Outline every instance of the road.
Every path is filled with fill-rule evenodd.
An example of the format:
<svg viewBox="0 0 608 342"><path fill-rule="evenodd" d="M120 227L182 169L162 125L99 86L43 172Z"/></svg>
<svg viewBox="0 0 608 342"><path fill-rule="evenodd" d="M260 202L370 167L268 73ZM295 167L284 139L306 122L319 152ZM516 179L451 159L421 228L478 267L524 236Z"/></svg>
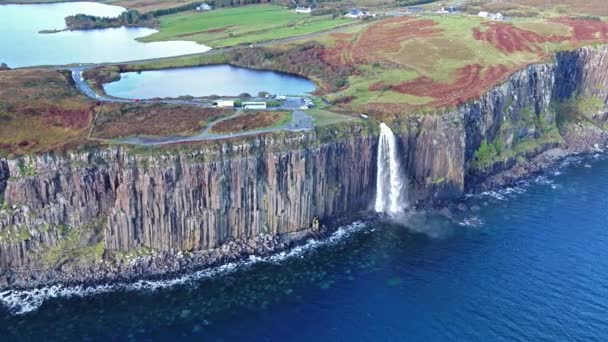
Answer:
<svg viewBox="0 0 608 342"><path fill-rule="evenodd" d="M292 121L282 126L231 134L215 134L210 132L210 128L218 122L239 115L240 111L232 116L212 122L203 132L189 137L166 137L155 139L132 137L121 141L125 143L148 145L158 145L182 142L221 139L253 135L264 133L282 131L304 131L311 130L314 126L312 118L303 111L299 109L302 104L301 98L291 97L286 100L283 106L274 109L279 110L292 110ZM152 100L144 100L138 101L131 99L113 97L97 93L83 77L83 72L88 69L103 66L148 62L151 60L141 60L116 63L108 63L88 64L84 66L73 66L55 67L56 69L71 70L72 78L77 88L88 97L101 102L126 103L159 103L194 106L206 108L213 107L211 101L174 99ZM296 36L266 41L253 44L249 47L263 47L311 38L330 33L343 31L354 26L366 26L358 21L327 30ZM156 60L172 59L182 57L224 53L246 48L242 45L213 49L203 53L155 59Z"/></svg>
<svg viewBox="0 0 608 342"><path fill-rule="evenodd" d="M292 110L292 121L281 126L260 129L229 134L217 134L211 132L212 127L219 122L233 118L242 114L241 110L230 116L222 118L212 122L201 132L192 136L185 137L181 136L171 136L155 138L143 137L131 137L120 140L118 142L137 145L154 146L184 142L191 142L223 139L237 137L250 136L265 133L284 131L289 131L293 132L306 131L313 129L313 119L302 110L298 109L302 104L302 97L289 97L284 102L282 106L270 110ZM189 100L174 99L152 100L144 100L138 101L131 99L119 98L97 93L83 77L83 72L92 66L82 66L80 67L72 67L66 68L72 72L72 78L77 88L88 97L101 102L124 103L159 103L179 105L194 106L205 108L213 108L211 101L205 102L197 99ZM264 100L262 99L251 99L254 100Z"/></svg>
<svg viewBox="0 0 608 342"><path fill-rule="evenodd" d="M147 137L138 137L140 136L126 138L118 141L119 143L146 146L159 146L178 143L217 140L240 137L254 136L261 134L283 131L298 132L307 131L313 129L313 119L303 111L296 110L292 114L292 121L282 126L265 128L255 130L233 133L222 134L212 133L211 128L219 122L233 118L241 114L240 113L227 117L221 119L211 123L205 130L198 134L186 137L178 136L173 136L153 138Z"/></svg>

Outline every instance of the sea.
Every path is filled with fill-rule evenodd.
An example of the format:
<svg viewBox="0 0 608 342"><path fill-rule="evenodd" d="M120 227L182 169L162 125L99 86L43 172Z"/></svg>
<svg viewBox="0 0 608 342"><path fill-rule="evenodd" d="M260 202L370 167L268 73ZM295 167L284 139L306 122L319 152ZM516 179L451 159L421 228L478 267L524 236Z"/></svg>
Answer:
<svg viewBox="0 0 608 342"><path fill-rule="evenodd" d="M309 241L296 249L265 258L253 257L245 261L168 280L69 288L58 286L33 291L0 293L0 333L3 340L83 340L96 341L119 340L278 341L606 341L608 337L608 159L601 155L568 158L550 172L500 191L468 195L461 206L449 215L431 211L412 211L397 217L373 216L339 228L329 239Z"/></svg>

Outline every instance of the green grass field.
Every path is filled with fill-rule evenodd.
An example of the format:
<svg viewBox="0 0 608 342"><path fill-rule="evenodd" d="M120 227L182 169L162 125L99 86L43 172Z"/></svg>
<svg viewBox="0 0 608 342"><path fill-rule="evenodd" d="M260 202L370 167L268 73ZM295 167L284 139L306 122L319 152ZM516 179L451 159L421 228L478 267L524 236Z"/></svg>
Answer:
<svg viewBox="0 0 608 342"><path fill-rule="evenodd" d="M160 32L139 39L144 42L172 40L188 40L214 47L230 46L245 43L252 43L307 34L325 30L353 22L342 18L334 19L329 16L312 16L304 14L297 14L293 11L282 7L267 5L255 5L241 7L215 10L204 13L185 12L161 17Z"/></svg>

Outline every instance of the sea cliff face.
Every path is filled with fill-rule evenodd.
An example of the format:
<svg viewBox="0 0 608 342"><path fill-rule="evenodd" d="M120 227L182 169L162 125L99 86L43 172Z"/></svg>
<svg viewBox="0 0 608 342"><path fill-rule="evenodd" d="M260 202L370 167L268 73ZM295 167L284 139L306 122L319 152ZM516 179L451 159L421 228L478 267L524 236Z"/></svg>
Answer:
<svg viewBox="0 0 608 342"><path fill-rule="evenodd" d="M121 147L59 156L45 155L20 158L3 162L2 174L9 174L4 196L5 207L0 215L1 238L0 247L0 265L5 268L57 263L48 247L58 246L62 237L69 236L71 231L88 231L85 237L77 236L73 239L98 239L106 250L126 251L143 248L162 251L189 251L213 248L230 239L249 238L263 233L272 235L290 233L309 228L313 217L328 218L348 212L366 209L374 193L374 137L361 135L326 144L317 144L315 134L296 134L284 138L262 137L240 142L226 142L211 148L194 149L190 152L161 152L149 155L133 154Z"/></svg>
<svg viewBox="0 0 608 342"><path fill-rule="evenodd" d="M43 282L61 281L61 273L71 273L71 280L87 280L86 271L77 277L74 270L111 263L128 263L134 258L162 254L191 253L220 249L235 241L258 250L248 242L260 236L281 236L309 231L314 216L322 221L368 209L375 195L377 135L364 124L313 132L263 136L250 139L192 146L187 149L140 151L119 147L57 155L49 154L0 160L0 286L30 286ZM413 115L394 123L401 155L409 177L409 198L412 205L436 204L460 198L468 191L504 184L542 168L543 160L573 152L587 151L608 145L606 105L608 94L608 47L602 46L558 54L553 62L530 66L514 74L505 82L478 99L442 113ZM580 109L587 112L570 115Z"/></svg>

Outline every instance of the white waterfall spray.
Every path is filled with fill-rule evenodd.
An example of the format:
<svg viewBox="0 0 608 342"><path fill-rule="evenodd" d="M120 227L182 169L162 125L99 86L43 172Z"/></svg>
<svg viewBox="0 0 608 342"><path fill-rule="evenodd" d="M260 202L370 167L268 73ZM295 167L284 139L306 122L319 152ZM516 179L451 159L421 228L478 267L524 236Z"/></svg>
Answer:
<svg viewBox="0 0 608 342"><path fill-rule="evenodd" d="M377 189L375 205L376 212L395 214L403 211L407 205L407 189L405 181L404 173L399 162L396 139L392 131L385 123L380 123L380 129L381 131L378 145L377 168Z"/></svg>

